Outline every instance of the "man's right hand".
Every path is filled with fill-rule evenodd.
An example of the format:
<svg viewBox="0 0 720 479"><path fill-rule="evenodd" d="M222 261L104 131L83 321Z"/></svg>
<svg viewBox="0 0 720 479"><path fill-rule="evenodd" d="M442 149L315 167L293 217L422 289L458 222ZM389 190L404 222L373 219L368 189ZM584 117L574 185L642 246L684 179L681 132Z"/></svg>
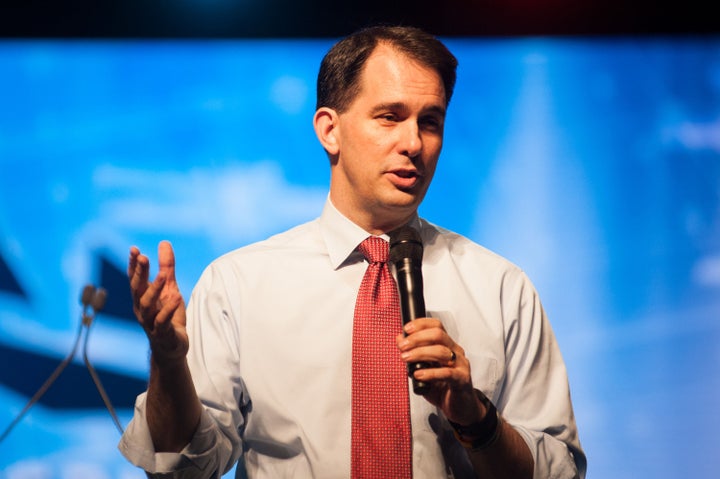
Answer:
<svg viewBox="0 0 720 479"><path fill-rule="evenodd" d="M189 343L186 327L186 308L175 278L175 258L170 242L162 241L158 247L159 271L154 281L149 281L149 259L136 248L131 246L128 271L135 315L149 338L152 356L146 406L146 419L156 452L179 452L190 442L200 421L202 406L196 393L186 359Z"/></svg>
<svg viewBox="0 0 720 479"><path fill-rule="evenodd" d="M159 271L153 282L149 281L150 262L147 256L141 254L138 248L134 246L130 249L128 272L134 312L149 340L153 358L158 364L171 364L184 359L188 350L189 342L186 330L186 307L175 278L175 258L171 243L162 240L158 246Z"/></svg>

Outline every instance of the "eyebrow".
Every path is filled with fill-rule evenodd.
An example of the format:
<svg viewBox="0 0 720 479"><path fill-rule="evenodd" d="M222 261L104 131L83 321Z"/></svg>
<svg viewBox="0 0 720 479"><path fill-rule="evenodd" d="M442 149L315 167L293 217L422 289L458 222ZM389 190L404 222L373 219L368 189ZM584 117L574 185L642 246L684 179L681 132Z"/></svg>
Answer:
<svg viewBox="0 0 720 479"><path fill-rule="evenodd" d="M388 103L382 103L377 105L372 108L371 113L376 114L386 110L399 110L404 111L408 109L407 105L402 102L392 102ZM422 111L422 114L432 113L440 115L444 117L446 114L446 108L436 105L434 105Z"/></svg>

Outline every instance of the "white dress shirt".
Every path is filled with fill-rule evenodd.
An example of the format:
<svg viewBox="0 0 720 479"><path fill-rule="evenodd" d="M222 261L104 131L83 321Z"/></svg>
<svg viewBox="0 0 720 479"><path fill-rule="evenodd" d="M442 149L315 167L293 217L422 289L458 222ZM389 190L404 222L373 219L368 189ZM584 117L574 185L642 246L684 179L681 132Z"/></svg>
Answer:
<svg viewBox="0 0 720 479"><path fill-rule="evenodd" d="M160 477L195 478L220 478L241 457L249 478L350 478L352 325L356 294L367 264L356 248L369 234L340 214L328 200L320 218L260 242L234 251L215 260L202 274L188 304L189 366L199 396L204 406L199 427L190 444L180 453L155 453L145 420L145 392L137 398L134 418L120 442L120 450L131 462ZM461 236L415 218L414 226L420 231L425 246L422 266L427 314L440 319L450 336L464 349L470 361L473 385L492 400L505 420L516 429L528 445L535 462L535 479L585 477L585 458L578 439L564 363L536 291L524 273L508 261ZM474 477L465 451L455 439L444 415L426 401L410 392L414 479Z"/></svg>

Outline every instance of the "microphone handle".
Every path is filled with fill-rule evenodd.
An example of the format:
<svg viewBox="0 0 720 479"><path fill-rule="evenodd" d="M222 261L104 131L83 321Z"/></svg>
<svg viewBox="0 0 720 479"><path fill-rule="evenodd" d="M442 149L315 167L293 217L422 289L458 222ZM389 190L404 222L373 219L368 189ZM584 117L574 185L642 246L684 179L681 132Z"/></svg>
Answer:
<svg viewBox="0 0 720 479"><path fill-rule="evenodd" d="M403 324L406 324L412 320L426 316L423 291L422 273L420 265L406 257L396 263L397 280L398 284ZM414 393L421 395L428 391L429 386L426 382L420 381L414 378L414 371L421 369L430 368L434 365L428 362L415 362L407 364L408 376L412 379L413 389Z"/></svg>

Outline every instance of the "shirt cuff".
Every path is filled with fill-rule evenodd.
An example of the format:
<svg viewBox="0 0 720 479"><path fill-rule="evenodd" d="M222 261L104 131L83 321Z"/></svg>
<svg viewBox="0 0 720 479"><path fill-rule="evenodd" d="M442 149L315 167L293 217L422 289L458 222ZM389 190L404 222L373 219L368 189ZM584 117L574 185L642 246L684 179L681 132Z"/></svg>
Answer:
<svg viewBox="0 0 720 479"><path fill-rule="evenodd" d="M579 464L577 464L573 455L566 444L560 440L548 434L528 429L521 426L511 425L520 435L526 443L533 457L534 463L534 472L533 477L538 478L567 479L572 479L584 477L584 473L579 473Z"/></svg>
<svg viewBox="0 0 720 479"><path fill-rule="evenodd" d="M180 478L184 476L183 471L193 477L199 472L212 466L213 459L212 452L213 446L216 440L216 426L209 413L203 408L197 430L190 442L178 453L155 451L146 418L146 393L142 393L136 400L134 416L120 440L118 447L120 451L129 462L151 474L151 477L169 477Z"/></svg>

